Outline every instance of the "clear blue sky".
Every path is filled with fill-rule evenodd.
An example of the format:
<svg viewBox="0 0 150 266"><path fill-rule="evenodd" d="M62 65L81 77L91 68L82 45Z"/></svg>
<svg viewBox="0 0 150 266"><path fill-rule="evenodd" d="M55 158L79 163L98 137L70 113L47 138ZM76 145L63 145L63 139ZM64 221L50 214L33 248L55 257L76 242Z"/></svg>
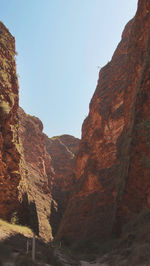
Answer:
<svg viewBox="0 0 150 266"><path fill-rule="evenodd" d="M0 19L9 29L16 39L16 49L18 53L17 60L17 71L19 75L20 93L20 104L27 113L37 116L41 119L44 125L44 132L50 137L63 134L70 134L80 138L82 123L88 113L90 100L96 87L99 71L98 66L102 67L110 60L117 45L121 38L121 34L126 23L134 16L137 6L137 0L39 0L0 0Z"/></svg>

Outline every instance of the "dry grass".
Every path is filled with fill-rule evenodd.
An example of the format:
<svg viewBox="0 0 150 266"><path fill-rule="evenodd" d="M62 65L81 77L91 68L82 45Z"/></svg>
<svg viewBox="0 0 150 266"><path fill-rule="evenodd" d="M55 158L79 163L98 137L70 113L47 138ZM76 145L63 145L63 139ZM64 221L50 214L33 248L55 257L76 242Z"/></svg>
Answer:
<svg viewBox="0 0 150 266"><path fill-rule="evenodd" d="M0 219L0 241L2 241L12 236L17 234L21 234L25 236L26 237L30 238L34 235L33 234L32 230L27 227L24 226L11 224L7 222Z"/></svg>

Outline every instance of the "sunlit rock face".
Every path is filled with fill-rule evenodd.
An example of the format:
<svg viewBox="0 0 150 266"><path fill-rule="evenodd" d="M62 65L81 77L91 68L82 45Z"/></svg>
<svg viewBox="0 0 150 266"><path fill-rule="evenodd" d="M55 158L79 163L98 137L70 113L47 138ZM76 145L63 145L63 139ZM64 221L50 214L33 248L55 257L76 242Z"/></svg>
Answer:
<svg viewBox="0 0 150 266"><path fill-rule="evenodd" d="M18 115L19 113L19 134L21 149L21 165L20 170L22 177L19 187L20 196L23 208L20 215L21 217L21 222L29 225L43 238L47 240L52 240L52 232L50 219L52 198L51 193L51 181L53 174L53 169L50 155L47 153L44 139L43 128L43 124L37 117L28 115L19 107Z"/></svg>
<svg viewBox="0 0 150 266"><path fill-rule="evenodd" d="M78 148L79 140L71 136L67 135L51 138L49 138L42 132L43 128L42 122L36 117L28 115L19 107L19 134L21 146L21 166L20 170L22 174L22 179L19 186L20 196L22 202L23 208L21 215L23 223L32 224L31 217L34 216L36 226L35 230L39 232L40 236L47 240L51 240L55 234L58 228L58 226L63 215L74 183L75 182L74 171L75 156Z"/></svg>
<svg viewBox="0 0 150 266"><path fill-rule="evenodd" d="M17 114L18 104L18 82L16 73L15 54L15 42L14 38L10 33L6 27L0 21L0 217L4 219L10 219L13 212L19 206L18 195L18 185L21 177L19 172L20 156L19 152L18 129L18 118Z"/></svg>
<svg viewBox="0 0 150 266"><path fill-rule="evenodd" d="M28 115L19 107L18 113L19 119L19 136L20 142L21 164L20 170L22 178L19 184L19 194L23 209L19 213L21 222L29 225L37 233L46 240L52 240L57 230L67 205L70 194L75 181L74 170L75 157L78 148L79 140L71 136L67 135L52 138L48 138L43 132L43 124L37 117Z"/></svg>
<svg viewBox="0 0 150 266"><path fill-rule="evenodd" d="M69 135L62 135L57 137L49 138L46 135L45 138L46 148L51 157L53 169L54 169L54 173L52 181L52 191L51 189L53 201L51 205L51 223L53 234L55 235L59 226L61 220L64 213L66 209L67 204L73 188L75 184L75 161L79 146L79 139Z"/></svg>
<svg viewBox="0 0 150 266"><path fill-rule="evenodd" d="M14 213L21 223L29 225L37 233L46 240L51 240L56 231L67 204L68 198L71 192L74 181L74 164L79 140L71 136L66 135L59 137L59 141L50 139L42 133L43 127L42 123L38 118L28 115L20 108L18 108L18 83L16 71L15 56L15 40L4 25L0 22L0 218L10 221Z"/></svg>
<svg viewBox="0 0 150 266"><path fill-rule="evenodd" d="M15 40L4 25L0 22L0 218L10 221L15 212L16 217L21 223L26 223L30 226L45 239L48 240L52 239L51 227L49 219L51 206L50 179L52 175L51 160L49 155L46 151L44 140L44 135L42 132L42 124L39 119L26 115L21 108L18 108L18 83L16 71L15 56Z"/></svg>
<svg viewBox="0 0 150 266"><path fill-rule="evenodd" d="M100 72L97 87L90 104L90 109L89 114L83 124L82 133L82 137L76 164L76 174L77 184L68 205L65 215L58 232L57 237L64 239L75 239L100 240L102 241L110 236L113 231L119 233L123 225L137 213L150 206L150 118L150 32L149 28L150 22L150 0L140 0L138 4L138 10L135 16L126 26L122 35L122 39L117 48L111 60Z"/></svg>

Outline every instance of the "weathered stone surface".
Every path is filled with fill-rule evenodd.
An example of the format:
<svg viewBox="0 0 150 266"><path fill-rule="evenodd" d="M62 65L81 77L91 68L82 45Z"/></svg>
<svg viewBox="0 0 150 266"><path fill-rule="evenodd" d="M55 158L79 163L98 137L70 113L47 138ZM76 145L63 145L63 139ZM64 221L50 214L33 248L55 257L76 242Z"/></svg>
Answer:
<svg viewBox="0 0 150 266"><path fill-rule="evenodd" d="M75 163L76 155L78 150L79 144L79 139L69 135L61 135L63 136L52 137L54 138L49 138L45 135L45 140L47 151L50 155L52 160L52 164L54 171L54 173L52 183L52 194L53 202L51 205L51 215L50 217L52 229L54 236L57 231L59 225L66 208L68 201L75 183L75 174L74 176Z"/></svg>
<svg viewBox="0 0 150 266"><path fill-rule="evenodd" d="M19 206L18 197L18 191L17 187L19 183L21 177L19 172L20 156L19 152L18 129L18 118L17 114L18 104L18 82L16 73L15 54L15 42L14 38L10 33L6 27L0 21L0 217L4 219L9 219L13 211Z"/></svg>
<svg viewBox="0 0 150 266"><path fill-rule="evenodd" d="M100 71L98 85L91 101L89 114L84 122L82 132L82 138L76 164L76 178L78 181L77 185L71 198L57 236L59 238L70 238L79 240L83 239L98 240L103 240L109 237L113 230L119 231L123 224L144 208L150 207L150 141L149 137L150 133L150 41L150 0L140 0L138 4L138 10L135 16L126 26L122 36L122 39L115 52L111 61Z"/></svg>
<svg viewBox="0 0 150 266"><path fill-rule="evenodd" d="M33 227L40 235L42 237L48 240L56 233L59 224L66 207L74 182L74 174L73 170L74 168L75 154L77 151L79 140L71 136L65 135L59 137L49 138L42 132L43 128L42 122L36 117L28 115L19 107L19 134L21 146L20 152L21 154L21 165L20 169L22 177L19 187L20 197L24 207L21 213L23 223L31 224L35 221ZM32 216L33 222L31 219Z"/></svg>
<svg viewBox="0 0 150 266"><path fill-rule="evenodd" d="M74 182L74 167L75 157L78 148L79 140L69 135L65 135L50 139L42 132L43 128L42 122L36 117L28 115L20 108L18 108L18 83L16 74L15 55L15 40L4 25L0 22L0 217L10 221L12 216L15 215L19 222L29 225L37 233L43 238L47 240L52 239L52 233L55 234L61 218L65 210Z"/></svg>
<svg viewBox="0 0 150 266"><path fill-rule="evenodd" d="M51 179L53 175L53 170L50 155L47 153L45 144L44 135L42 132L43 126L41 121L37 118L33 116L28 115L19 107L19 134L21 146L21 165L20 170L22 175L22 179L19 185L19 189L21 201L22 201L23 209L21 214L22 218L22 222L30 225L43 238L47 240L52 239L52 232L50 224L50 213L52 200L51 191Z"/></svg>
<svg viewBox="0 0 150 266"><path fill-rule="evenodd" d="M52 175L51 160L49 155L46 151L44 140L44 135L42 132L42 123L37 118L28 116L20 109L18 118L18 83L16 71L15 56L15 41L5 26L0 22L0 217L6 220L10 220L14 212L23 223L27 223L38 233L44 238L48 240L52 238L50 223L51 196L50 189L50 176Z"/></svg>
<svg viewBox="0 0 150 266"><path fill-rule="evenodd" d="M126 113L125 118L129 121L126 125L125 129L128 135L129 141L128 150L129 158L126 157L127 161L126 167L128 170L126 176L124 176L124 182L122 182L123 188L121 185L120 193L117 200L117 212L116 219L117 229L120 227L143 209L150 207L150 156L150 105L150 27L149 29L150 21L150 1L145 1L139 0L138 9L131 32L132 38L129 43L129 50L130 54L129 63L132 67L133 71L128 71L128 79L130 82L127 91L125 101L125 107ZM133 100L131 105L131 99Z"/></svg>

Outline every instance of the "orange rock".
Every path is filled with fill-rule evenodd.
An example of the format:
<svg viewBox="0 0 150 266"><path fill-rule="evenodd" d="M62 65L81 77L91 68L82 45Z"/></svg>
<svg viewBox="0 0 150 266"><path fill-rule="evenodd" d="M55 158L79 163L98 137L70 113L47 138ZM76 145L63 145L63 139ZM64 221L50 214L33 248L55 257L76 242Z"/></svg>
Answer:
<svg viewBox="0 0 150 266"><path fill-rule="evenodd" d="M58 227L66 209L67 204L73 188L75 183L75 175L74 170L76 155L78 150L79 144L79 139L69 135L61 135L63 136L52 137L54 138L49 138L45 135L45 140L47 151L50 155L52 160L52 164L54 171L54 173L52 183L52 194L53 202L51 206L51 217L50 217L53 234L55 235L57 231Z"/></svg>
<svg viewBox="0 0 150 266"><path fill-rule="evenodd" d="M0 22L0 218L10 221L13 215L17 215L17 217L22 224L28 224L37 233L43 238L48 241L52 239L56 231L66 207L74 182L74 167L75 157L78 147L79 140L71 136L65 135L58 137L56 141L50 139L42 132L43 128L42 122L36 117L28 115L20 108L18 108L18 82L16 73L15 54L15 40L4 25Z"/></svg>
<svg viewBox="0 0 150 266"><path fill-rule="evenodd" d="M19 145L17 128L18 126L18 118L17 114L18 102L18 82L16 73L15 54L15 42L14 38L3 24L4 23L0 22L0 218L7 219L11 217L12 212L16 210L19 206L18 197L18 191L17 187L20 181L21 177L19 173L20 155L18 149L18 145Z"/></svg>
<svg viewBox="0 0 150 266"><path fill-rule="evenodd" d="M123 225L136 214L145 208L149 207L150 187L150 114L150 91L149 87L150 83L150 33L149 29L150 21L150 0L140 0L138 6L138 10L134 18L127 24L123 33L122 38L110 62L100 71L98 84L95 92L90 104L90 109L88 117L84 121L82 129L82 137L76 163L76 174L77 184L68 205L65 215L58 232L57 237L64 239L72 239L81 240L85 239L92 240L103 240L109 237L114 230L119 233Z"/></svg>
<svg viewBox="0 0 150 266"><path fill-rule="evenodd" d="M51 240L55 234L66 207L71 190L74 183L73 167L74 165L75 154L77 150L79 140L71 136L65 135L49 139L42 131L43 126L41 121L36 117L28 115L19 107L19 134L21 145L21 165L20 170L22 174L22 178L19 187L19 194L22 202L23 208L21 212L22 223L28 224L32 223L31 216L35 216L36 230L43 239Z"/></svg>
<svg viewBox="0 0 150 266"><path fill-rule="evenodd" d="M51 181L53 174L53 169L50 155L47 153L45 144L44 135L42 131L43 127L42 123L39 119L34 116L27 115L20 107L18 111L19 119L19 129L20 147L21 159L20 170L22 178L19 184L19 194L23 209L20 210L20 218L22 223L30 225L41 237L47 240L51 240L53 238L50 220L51 208L52 201L51 188ZM34 220L35 226L33 223Z"/></svg>

